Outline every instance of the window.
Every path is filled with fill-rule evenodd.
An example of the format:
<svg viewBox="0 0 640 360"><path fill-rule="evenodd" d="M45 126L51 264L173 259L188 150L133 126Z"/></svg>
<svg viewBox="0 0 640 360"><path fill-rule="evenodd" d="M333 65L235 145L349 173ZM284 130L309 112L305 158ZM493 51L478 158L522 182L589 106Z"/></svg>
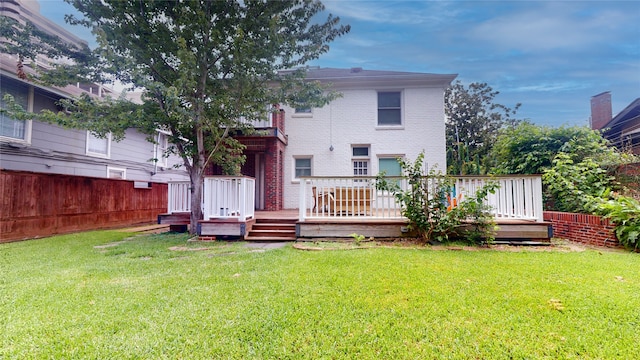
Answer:
<svg viewBox="0 0 640 360"><path fill-rule="evenodd" d="M295 108L295 114L311 114L312 112L311 108L309 107L305 107L303 108Z"/></svg>
<svg viewBox="0 0 640 360"><path fill-rule="evenodd" d="M378 92L378 125L382 126L393 125L402 125L401 116L401 92L396 91L394 92Z"/></svg>
<svg viewBox="0 0 640 360"><path fill-rule="evenodd" d="M108 167L107 168L107 176L108 178L117 179L126 179L126 169L122 168Z"/></svg>
<svg viewBox="0 0 640 360"><path fill-rule="evenodd" d="M95 135L89 131L87 131L86 152L87 155L108 158L110 157L110 151L111 135L109 134L104 138L100 138Z"/></svg>
<svg viewBox="0 0 640 360"><path fill-rule="evenodd" d="M168 160L165 154L168 148L168 136L162 132L158 132L156 140L157 144L155 144L155 157L157 166L166 167L168 166Z"/></svg>
<svg viewBox="0 0 640 360"><path fill-rule="evenodd" d="M388 157L386 158L378 158L379 164L379 173L385 172L385 176L402 176L402 170L399 162L398 161L397 157ZM396 180L391 180L390 183L394 182L399 185L400 183L400 179Z"/></svg>
<svg viewBox="0 0 640 360"><path fill-rule="evenodd" d="M301 177L302 176L311 176L312 172L311 163L311 158L296 158L295 161L295 177L296 179Z"/></svg>
<svg viewBox="0 0 640 360"><path fill-rule="evenodd" d="M402 173L400 164L396 158L379 158L379 173L385 172L385 176L401 176Z"/></svg>
<svg viewBox="0 0 640 360"><path fill-rule="evenodd" d="M31 134L31 120L21 120L15 119L6 114L0 114L0 139L5 140L29 143ZM0 94L0 108L6 109L8 104L4 100L5 93L6 94L12 95L16 104L20 106L26 111L30 111L29 102L29 95L30 91L28 86L22 83L3 78Z"/></svg>
<svg viewBox="0 0 640 360"><path fill-rule="evenodd" d="M369 146L352 146L352 152L353 174L355 176L369 176Z"/></svg>

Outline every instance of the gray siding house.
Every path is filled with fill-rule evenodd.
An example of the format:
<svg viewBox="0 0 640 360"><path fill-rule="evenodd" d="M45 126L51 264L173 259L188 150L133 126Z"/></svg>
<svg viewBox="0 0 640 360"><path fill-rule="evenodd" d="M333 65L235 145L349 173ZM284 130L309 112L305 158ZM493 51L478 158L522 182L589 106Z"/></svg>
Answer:
<svg viewBox="0 0 640 360"><path fill-rule="evenodd" d="M27 120L19 120L0 114L0 169L95 177L124 179L149 182L163 182L188 179L185 171L178 166L183 162L176 156L164 157L163 153L168 148L167 135L159 131L154 136L154 142L148 141L147 136L133 129L129 129L124 140L116 142L109 138L99 138L87 131L66 129L56 125ZM44 109L59 110L55 102L62 98L68 98L85 93L98 97L114 95L112 90L96 84L78 84L74 86L58 87L45 87L20 78L17 73L17 57L6 54L0 54L0 99L7 93L12 95L18 104L29 112L38 112ZM3 2L2 15L12 17L22 22L29 21L42 29L73 43L83 43L77 37L40 15L37 2L19 1ZM36 62L27 62L23 69L27 75L32 74L39 68L46 69L51 60L39 57ZM5 107L4 101L0 101L0 106Z"/></svg>

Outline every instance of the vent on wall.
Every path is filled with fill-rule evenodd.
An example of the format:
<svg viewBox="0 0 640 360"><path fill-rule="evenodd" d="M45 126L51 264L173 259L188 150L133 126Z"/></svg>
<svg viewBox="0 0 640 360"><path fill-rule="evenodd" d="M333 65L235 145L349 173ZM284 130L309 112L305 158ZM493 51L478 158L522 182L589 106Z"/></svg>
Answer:
<svg viewBox="0 0 640 360"><path fill-rule="evenodd" d="M143 189L149 189L152 187L152 183L150 182L134 181L134 188Z"/></svg>

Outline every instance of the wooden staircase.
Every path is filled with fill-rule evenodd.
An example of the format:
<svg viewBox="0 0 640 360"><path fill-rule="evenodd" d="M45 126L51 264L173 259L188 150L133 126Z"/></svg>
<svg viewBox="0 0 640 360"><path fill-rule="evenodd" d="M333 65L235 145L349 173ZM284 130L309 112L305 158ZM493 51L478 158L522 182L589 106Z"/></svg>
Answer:
<svg viewBox="0 0 640 360"><path fill-rule="evenodd" d="M296 233L296 219L258 218L253 225L245 238L246 241L263 242L270 242L293 241L297 240Z"/></svg>

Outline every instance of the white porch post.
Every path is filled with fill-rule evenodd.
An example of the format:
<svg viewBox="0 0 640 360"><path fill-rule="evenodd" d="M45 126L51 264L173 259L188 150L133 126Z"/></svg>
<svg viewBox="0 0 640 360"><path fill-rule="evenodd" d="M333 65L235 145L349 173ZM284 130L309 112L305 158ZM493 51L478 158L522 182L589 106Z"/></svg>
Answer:
<svg viewBox="0 0 640 360"><path fill-rule="evenodd" d="M299 185L300 186L299 193L299 221L302 221L301 222L305 220L306 207L306 187L308 180L306 179L301 179Z"/></svg>

